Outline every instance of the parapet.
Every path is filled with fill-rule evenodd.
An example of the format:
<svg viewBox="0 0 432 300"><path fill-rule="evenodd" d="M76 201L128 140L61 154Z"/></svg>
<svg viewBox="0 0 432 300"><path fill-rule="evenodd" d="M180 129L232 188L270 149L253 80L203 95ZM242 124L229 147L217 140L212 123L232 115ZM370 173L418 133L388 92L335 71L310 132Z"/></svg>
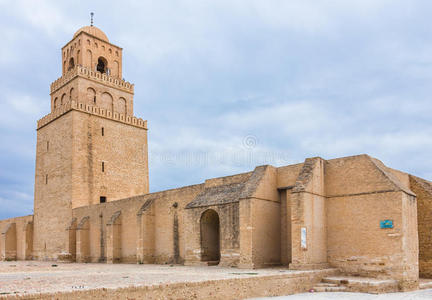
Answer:
<svg viewBox="0 0 432 300"><path fill-rule="evenodd" d="M38 130L61 116L72 110L81 111L89 114L98 116L115 121L126 124L145 129L147 130L147 121L140 118L133 117L122 114L101 108L96 106L92 106L84 103L80 103L76 101L72 100L62 105L57 108L51 113L45 116L37 121L37 130Z"/></svg>
<svg viewBox="0 0 432 300"><path fill-rule="evenodd" d="M106 85L114 87L133 94L134 92L134 85L129 82L113 77L107 75L99 72L98 71L94 71L80 65L77 65L63 76L59 78L51 84L50 89L51 94L58 90L66 84L71 80L77 76L94 80Z"/></svg>

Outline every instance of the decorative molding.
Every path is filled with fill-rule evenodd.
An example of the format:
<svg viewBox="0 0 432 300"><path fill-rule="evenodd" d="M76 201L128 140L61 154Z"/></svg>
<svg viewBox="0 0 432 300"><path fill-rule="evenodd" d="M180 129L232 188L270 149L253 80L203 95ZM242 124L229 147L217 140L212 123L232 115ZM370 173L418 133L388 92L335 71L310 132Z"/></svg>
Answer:
<svg viewBox="0 0 432 300"><path fill-rule="evenodd" d="M72 69L52 83L50 87L50 94L54 93L69 82L76 77L80 77L93 80L103 84L109 86L125 91L129 93L134 93L134 84L121 79L104 74L87 68L80 65L77 65Z"/></svg>
<svg viewBox="0 0 432 300"><path fill-rule="evenodd" d="M71 100L62 105L57 108L51 113L45 116L37 121L37 130L38 130L63 115L73 110L84 112L93 115L101 117L115 121L126 124L145 129L147 130L147 121L140 118L133 117L122 114L108 110L95 106L88 105L84 103L80 103L74 100Z"/></svg>

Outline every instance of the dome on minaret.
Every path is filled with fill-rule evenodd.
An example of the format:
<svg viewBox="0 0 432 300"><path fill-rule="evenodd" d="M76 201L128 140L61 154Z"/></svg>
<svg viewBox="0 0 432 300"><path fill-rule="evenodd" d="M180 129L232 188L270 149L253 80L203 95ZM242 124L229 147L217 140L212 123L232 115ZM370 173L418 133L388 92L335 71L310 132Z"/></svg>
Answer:
<svg viewBox="0 0 432 300"><path fill-rule="evenodd" d="M100 29L94 26L85 26L76 31L76 32L73 37L75 38L80 32L85 32L104 41L109 42L109 41L105 33Z"/></svg>

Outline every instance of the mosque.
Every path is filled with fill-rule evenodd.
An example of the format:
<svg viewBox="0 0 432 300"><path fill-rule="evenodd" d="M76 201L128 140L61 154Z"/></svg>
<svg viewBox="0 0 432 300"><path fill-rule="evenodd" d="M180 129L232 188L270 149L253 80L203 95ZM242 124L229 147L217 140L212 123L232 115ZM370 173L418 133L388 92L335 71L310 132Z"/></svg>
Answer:
<svg viewBox="0 0 432 300"><path fill-rule="evenodd" d="M301 163L279 167L264 165L245 173L210 179L198 184L149 194L147 121L134 116L134 85L122 79L122 48L110 42L106 34L96 26L85 26L77 31L62 49L62 75L50 85L51 112L37 121L37 136L34 205L34 214L0 221L0 260L46 260L76 262L173 264L259 268L277 266L298 270L337 268L344 274L396 279L401 290L417 289L419 277L432 277L432 182L388 167L376 158L362 155L327 160L319 157L308 158Z"/></svg>

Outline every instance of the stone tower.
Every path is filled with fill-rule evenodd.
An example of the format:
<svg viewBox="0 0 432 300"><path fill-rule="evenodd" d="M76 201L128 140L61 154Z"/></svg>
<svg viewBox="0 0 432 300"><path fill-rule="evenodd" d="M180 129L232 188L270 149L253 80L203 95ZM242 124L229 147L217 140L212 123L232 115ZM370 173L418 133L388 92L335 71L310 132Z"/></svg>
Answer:
<svg viewBox="0 0 432 300"><path fill-rule="evenodd" d="M54 259L68 252L66 231L72 218L72 209L112 201L119 199L147 193L149 189L148 176L147 122L134 117L133 112L134 85L122 80L122 48L110 43L106 35L95 26L87 26L78 30L70 41L62 49L62 76L51 84L51 112L38 121L37 128L34 216L34 257L41 259Z"/></svg>

